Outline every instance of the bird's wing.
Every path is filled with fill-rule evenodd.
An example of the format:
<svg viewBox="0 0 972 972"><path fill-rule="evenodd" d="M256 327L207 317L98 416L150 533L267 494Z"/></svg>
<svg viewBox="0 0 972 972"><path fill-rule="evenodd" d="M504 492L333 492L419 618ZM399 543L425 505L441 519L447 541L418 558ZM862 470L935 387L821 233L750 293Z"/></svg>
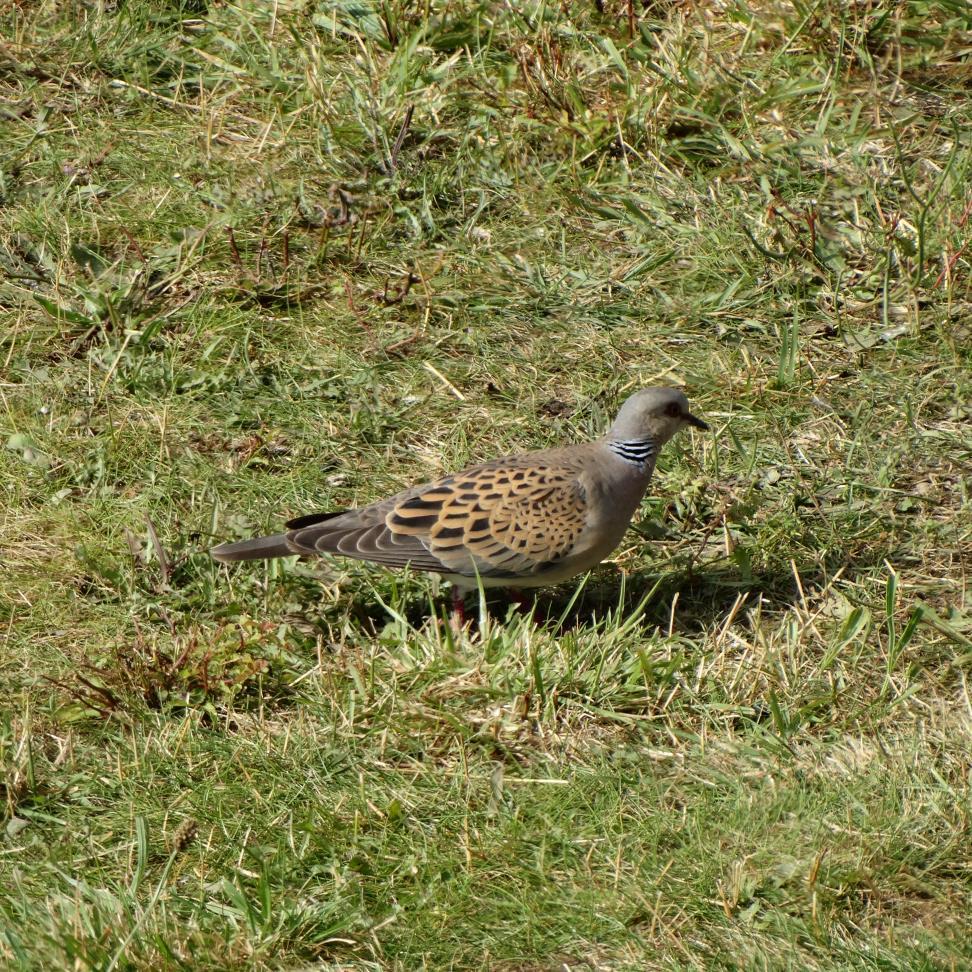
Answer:
<svg viewBox="0 0 972 972"><path fill-rule="evenodd" d="M524 577L538 574L562 561L572 551L588 521L587 493L581 480L582 464L560 450L495 460L407 491L367 507L341 514L307 517L289 523L287 539L297 552L338 554L385 564L473 577Z"/></svg>

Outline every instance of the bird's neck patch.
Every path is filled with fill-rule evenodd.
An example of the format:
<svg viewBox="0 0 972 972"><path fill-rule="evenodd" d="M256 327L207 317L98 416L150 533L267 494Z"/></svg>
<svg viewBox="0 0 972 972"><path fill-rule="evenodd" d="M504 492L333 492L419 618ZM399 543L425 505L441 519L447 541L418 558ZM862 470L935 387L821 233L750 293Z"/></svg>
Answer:
<svg viewBox="0 0 972 972"><path fill-rule="evenodd" d="M616 440L612 439L607 442L608 448L616 455L624 461L641 469L645 468L657 451L654 442L650 439Z"/></svg>

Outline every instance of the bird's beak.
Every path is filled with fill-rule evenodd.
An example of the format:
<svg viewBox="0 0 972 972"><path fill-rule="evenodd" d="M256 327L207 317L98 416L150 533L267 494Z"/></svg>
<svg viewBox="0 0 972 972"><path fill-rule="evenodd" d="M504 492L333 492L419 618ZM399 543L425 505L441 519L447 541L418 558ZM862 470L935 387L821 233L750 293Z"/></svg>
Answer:
<svg viewBox="0 0 972 972"><path fill-rule="evenodd" d="M684 416L685 420L691 425L701 430L708 431L710 427L707 423L687 411Z"/></svg>

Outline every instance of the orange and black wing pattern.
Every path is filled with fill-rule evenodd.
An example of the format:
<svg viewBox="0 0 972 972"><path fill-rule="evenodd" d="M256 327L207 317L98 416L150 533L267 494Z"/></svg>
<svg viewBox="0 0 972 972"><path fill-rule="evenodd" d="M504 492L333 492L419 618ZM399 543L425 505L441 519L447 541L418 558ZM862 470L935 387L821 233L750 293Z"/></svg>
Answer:
<svg viewBox="0 0 972 972"><path fill-rule="evenodd" d="M498 459L410 490L358 510L305 518L288 523L287 541L297 553L333 553L383 564L471 577L520 578L541 574L567 557L588 525L587 499L578 464L553 452Z"/></svg>

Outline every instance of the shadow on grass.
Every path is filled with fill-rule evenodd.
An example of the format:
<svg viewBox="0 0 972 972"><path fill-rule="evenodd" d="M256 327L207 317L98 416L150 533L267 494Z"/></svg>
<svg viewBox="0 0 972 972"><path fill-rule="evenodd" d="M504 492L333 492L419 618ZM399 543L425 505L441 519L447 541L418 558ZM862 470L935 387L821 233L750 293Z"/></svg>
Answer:
<svg viewBox="0 0 972 972"><path fill-rule="evenodd" d="M770 611L785 611L825 588L833 579L842 564L798 564L799 583L789 563L744 577L734 565L725 563L702 568L688 566L663 573L645 572L625 576L616 566L602 566L587 579L554 587L514 591L499 587L485 591L485 608L490 617L501 622L513 611L533 611L536 622L541 625L562 620L562 632L598 627L608 616L622 620L640 609L642 629L669 629L675 606L674 629L684 634L695 635L711 629L729 615L740 595ZM447 593L433 601L405 593L393 608L411 627L420 628L433 613L442 618L450 615L450 599ZM377 597L358 594L348 604L349 612L363 630L378 634L391 617ZM475 591L466 597L466 615L475 621L479 613L479 601ZM845 565L844 577L852 579L856 571ZM853 566L862 571L873 566L870 562ZM873 563L881 563L882 557L876 556ZM584 584L578 594L577 583Z"/></svg>
<svg viewBox="0 0 972 972"><path fill-rule="evenodd" d="M782 564L744 576L736 566L726 561L701 568L693 564L660 573L648 571L626 576L614 565L602 567L593 573L574 603L576 587L569 585L528 594L525 610L534 605L537 623L554 621L565 615L563 630L593 628L609 615L623 618L640 609L643 629L672 627L683 634L695 635L711 629L727 618L740 596L770 612L782 612L811 599L830 584L839 572L844 580L853 581L855 575L869 572L884 561L891 553L872 551L865 561L850 562L836 558L797 565ZM511 599L505 590L487 594L487 609L498 618L505 618Z"/></svg>

